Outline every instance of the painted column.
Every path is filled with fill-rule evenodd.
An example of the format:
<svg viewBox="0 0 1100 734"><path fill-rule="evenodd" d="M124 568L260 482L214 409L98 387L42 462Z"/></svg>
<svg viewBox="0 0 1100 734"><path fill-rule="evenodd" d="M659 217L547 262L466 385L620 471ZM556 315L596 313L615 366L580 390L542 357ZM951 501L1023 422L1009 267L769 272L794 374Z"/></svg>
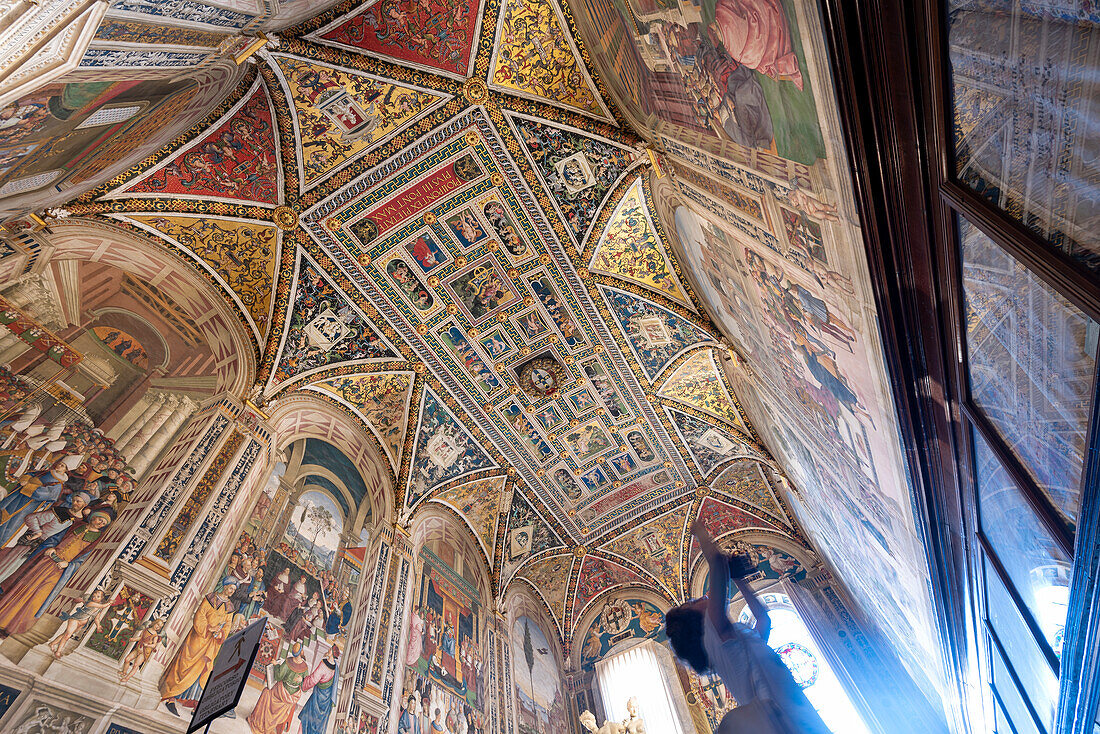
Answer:
<svg viewBox="0 0 1100 734"><path fill-rule="evenodd" d="M127 449L132 442L134 437L147 423L157 411L165 398L165 393L147 393L145 399L147 406L144 412L140 414L119 438L114 445L118 451L128 453Z"/></svg>
<svg viewBox="0 0 1100 734"><path fill-rule="evenodd" d="M150 438L142 452L142 455L133 462L135 476L140 477L154 459L158 456L194 409L194 403L184 396L172 396L168 402L175 401L173 410L165 421Z"/></svg>
<svg viewBox="0 0 1100 734"><path fill-rule="evenodd" d="M142 461L146 467L154 456L148 456L147 448L150 439L166 421L179 404L178 396L167 394L158 409L153 415L132 438L127 447L132 465Z"/></svg>
<svg viewBox="0 0 1100 734"><path fill-rule="evenodd" d="M392 600L393 608L388 633L389 639L381 653L383 675L381 697L385 712L379 723L379 733L395 734L398 721L396 713L399 709L397 699L400 695L404 676L404 655L407 644L408 621L412 608L412 594L410 588L415 571L413 547L407 534L398 527L395 532L394 543L395 553L391 563L396 572L396 585ZM380 640L384 630L380 629Z"/></svg>

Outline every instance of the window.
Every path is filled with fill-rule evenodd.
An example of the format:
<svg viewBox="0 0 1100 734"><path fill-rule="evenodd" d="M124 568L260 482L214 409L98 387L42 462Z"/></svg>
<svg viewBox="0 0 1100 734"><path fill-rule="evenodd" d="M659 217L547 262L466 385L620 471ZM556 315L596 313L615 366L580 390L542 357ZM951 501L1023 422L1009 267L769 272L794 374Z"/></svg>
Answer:
<svg viewBox="0 0 1100 734"><path fill-rule="evenodd" d="M831 731L849 734L869 734L869 731L801 618L786 595L779 593L761 594L761 600L768 609L772 625L768 645L779 654L810 701ZM740 614L738 621L750 625L755 622L747 607Z"/></svg>
<svg viewBox="0 0 1100 734"><path fill-rule="evenodd" d="M655 643L647 640L623 652L610 655L596 664L597 681L604 709L609 720L622 721L628 718L627 702L632 698L637 698L640 716L644 719L646 731L663 734L685 734L672 699L674 682L678 688L679 682L670 680L657 656L660 652L669 655Z"/></svg>

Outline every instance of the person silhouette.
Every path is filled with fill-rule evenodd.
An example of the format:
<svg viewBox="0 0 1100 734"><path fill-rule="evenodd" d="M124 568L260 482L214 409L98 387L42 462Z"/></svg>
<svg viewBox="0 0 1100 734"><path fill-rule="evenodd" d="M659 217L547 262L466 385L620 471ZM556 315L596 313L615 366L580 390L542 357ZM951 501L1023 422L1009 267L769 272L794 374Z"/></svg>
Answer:
<svg viewBox="0 0 1100 734"><path fill-rule="evenodd" d="M754 570L750 559L745 556L728 556L719 549L699 519L691 527L709 567L709 588L706 596L674 607L665 615L666 633L677 656L699 674L716 673L740 705L726 714L715 734L732 734L748 727L760 729L760 719L770 720L772 731L794 734L831 734L782 660L767 644L771 624L768 612L744 577ZM753 626L731 622L727 612L729 602L728 589L731 576L756 620Z"/></svg>

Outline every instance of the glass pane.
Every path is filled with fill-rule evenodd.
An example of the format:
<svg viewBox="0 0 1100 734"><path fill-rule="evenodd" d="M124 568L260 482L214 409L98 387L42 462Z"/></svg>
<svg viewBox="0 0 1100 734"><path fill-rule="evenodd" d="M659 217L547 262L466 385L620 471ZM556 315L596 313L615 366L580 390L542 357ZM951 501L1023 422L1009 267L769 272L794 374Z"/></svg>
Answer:
<svg viewBox="0 0 1100 734"><path fill-rule="evenodd" d="M962 245L963 271L971 395L1039 485L1071 524L1076 525L1096 352L1097 323L1057 294L961 216L957 218Z"/></svg>
<svg viewBox="0 0 1100 734"><path fill-rule="evenodd" d="M995 702L994 707L994 730L996 734L1015 734L1014 730L1010 728L1007 722L1007 719L1000 705Z"/></svg>
<svg viewBox="0 0 1100 734"><path fill-rule="evenodd" d="M1095 3L1053 2L1046 0L948 0L949 53L954 103L956 174L963 183L1056 246L1089 267L1100 271L1100 17Z"/></svg>
<svg viewBox="0 0 1100 734"><path fill-rule="evenodd" d="M1068 611L1068 600L1072 565L1069 558L1051 538L1021 491L1010 479L988 445L977 431L972 428L976 465L977 489L981 529L1005 569L1014 588L1038 625L1055 656L1060 656L1064 626Z"/></svg>
<svg viewBox="0 0 1100 734"><path fill-rule="evenodd" d="M1025 695L1048 730L1052 728L1058 697L1058 680L1025 623L987 558L985 562L986 616L1022 684Z"/></svg>
<svg viewBox="0 0 1100 734"><path fill-rule="evenodd" d="M1005 717L1010 719L1015 728L1015 734L1040 734L1034 720L1023 701L1019 691L1011 677L998 650L991 643L992 673L992 684L1003 704ZM998 716L997 733L1003 733L1012 734L1012 729L1001 725L1002 716ZM1000 714L1001 705L994 705Z"/></svg>

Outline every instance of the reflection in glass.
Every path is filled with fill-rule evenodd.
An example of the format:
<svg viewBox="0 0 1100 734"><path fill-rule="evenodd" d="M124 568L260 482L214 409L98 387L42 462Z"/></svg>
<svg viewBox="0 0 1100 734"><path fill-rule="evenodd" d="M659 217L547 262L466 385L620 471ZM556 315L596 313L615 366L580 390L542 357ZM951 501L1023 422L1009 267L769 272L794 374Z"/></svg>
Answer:
<svg viewBox="0 0 1100 734"><path fill-rule="evenodd" d="M1076 525L1096 351L1097 323L1059 296L965 219L957 218L962 248L969 373L972 397L1056 507L1072 525Z"/></svg>
<svg viewBox="0 0 1100 734"><path fill-rule="evenodd" d="M1033 718L1027 709L1016 685L1008 673L1003 660L998 650L994 647L991 651L992 669L992 683L997 692L1003 706L1004 712L1014 725L1016 734L1039 734ZM1013 730L1000 724L1003 720L1002 716L997 716L997 734L1012 734ZM1001 706L997 706L997 713L1001 714Z"/></svg>
<svg viewBox="0 0 1100 734"><path fill-rule="evenodd" d="M1048 731L1052 730L1058 695L1058 680L1016 607L993 567L986 558L985 563L986 611L988 620L1004 650L1006 655L1021 683L1024 693ZM998 690L1008 689L1008 681L998 684Z"/></svg>
<svg viewBox="0 0 1100 734"><path fill-rule="evenodd" d="M956 174L963 183L1056 246L1093 269L1100 270L1100 66L1100 14L1093 3L1051 3L1034 0L949 0L947 21L954 106Z"/></svg>
<svg viewBox="0 0 1100 734"><path fill-rule="evenodd" d="M1010 479L988 445L976 430L972 430L975 456L980 522L983 533L1003 566L1013 586L1042 632L1047 643L1057 656L1061 650L1063 629L1067 615L1071 565L1070 560L1053 540L1020 490Z"/></svg>

